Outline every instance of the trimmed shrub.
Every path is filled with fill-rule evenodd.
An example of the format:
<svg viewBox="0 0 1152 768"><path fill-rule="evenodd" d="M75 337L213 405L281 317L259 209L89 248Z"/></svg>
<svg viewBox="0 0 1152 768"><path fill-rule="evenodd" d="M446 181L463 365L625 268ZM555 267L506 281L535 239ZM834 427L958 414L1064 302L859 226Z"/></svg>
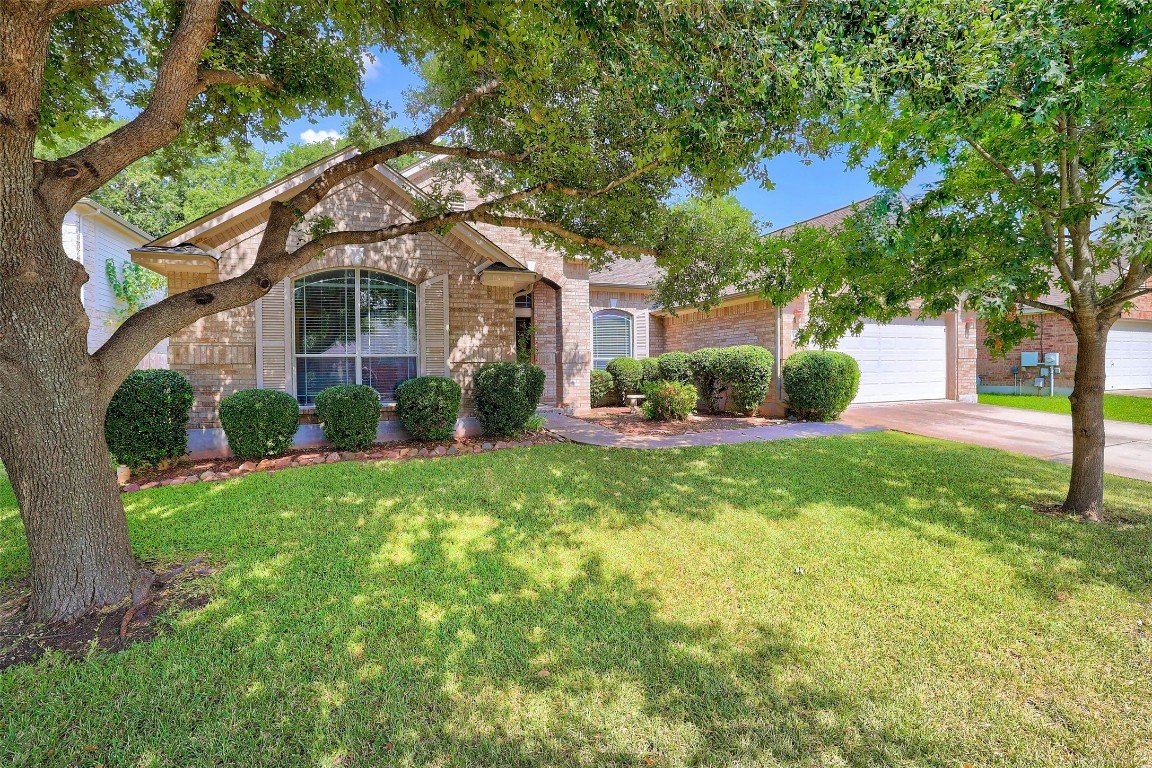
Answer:
<svg viewBox="0 0 1152 768"><path fill-rule="evenodd" d="M658 357L659 378L663 380L680 382L686 384L693 384L693 377L689 354L682 352L668 352Z"/></svg>
<svg viewBox="0 0 1152 768"><path fill-rule="evenodd" d="M346 451L362 451L373 443L377 433L380 416L380 397L376 390L367 385L341 384L326 388L317 394L315 400L316 415L321 424L327 442L338 449Z"/></svg>
<svg viewBox="0 0 1152 768"><path fill-rule="evenodd" d="M507 436L523 432L529 420L534 414L543 392L545 377L543 369L533 364L507 362L503 363L489 363L481 366L474 376L473 398L475 415L480 422L484 435Z"/></svg>
<svg viewBox="0 0 1152 768"><path fill-rule="evenodd" d="M717 363L720 350L716 348L703 348L689 353L689 365L695 386L707 412L714 412L717 400L724 390L724 386L717 374Z"/></svg>
<svg viewBox="0 0 1152 768"><path fill-rule="evenodd" d="M727 390L730 408L741 413L750 413L755 411L771 389L774 358L766 348L753 345L743 345L723 348L716 355L714 368L716 376Z"/></svg>
<svg viewBox="0 0 1152 768"><path fill-rule="evenodd" d="M859 367L855 359L842 352L811 350L797 352L787 357L782 369L782 382L788 401L789 410L799 417L808 420L828 421L837 419L850 404L857 394L860 376Z"/></svg>
<svg viewBox="0 0 1152 768"><path fill-rule="evenodd" d="M617 404L620 398L615 391L613 378L606 370L592 369L590 376L590 402L593 407L599 407Z"/></svg>
<svg viewBox="0 0 1152 768"><path fill-rule="evenodd" d="M646 385L644 390L645 400L642 406L646 417L651 420L666 421L677 421L686 419L695 409L697 401L697 391L693 385L672 381L659 381Z"/></svg>
<svg viewBox="0 0 1152 768"><path fill-rule="evenodd" d="M406 380L395 388L398 415L409 435L415 440L446 440L454 437L456 421L460 411L462 394L460 385L451 378L432 376L423 376Z"/></svg>
<svg viewBox="0 0 1152 768"><path fill-rule="evenodd" d="M606 370L612 376L619 403L626 395L639 393L644 382L644 367L640 360L620 357L607 362Z"/></svg>
<svg viewBox="0 0 1152 768"><path fill-rule="evenodd" d="M285 392L263 389L250 389L237 392L220 400L219 416L232 453L242 459L255 459L276 456L291 448L294 436L299 424L299 408L295 398Z"/></svg>
<svg viewBox="0 0 1152 768"><path fill-rule="evenodd" d="M155 466L178 458L187 452L187 424L194 399L191 385L183 375L176 371L160 369L132 371L118 389L107 408L105 420L105 436L111 454L117 462L135 468L147 465Z"/></svg>
<svg viewBox="0 0 1152 768"><path fill-rule="evenodd" d="M650 358L642 358L640 361L642 365L642 383L641 388L649 384L663 380L660 372L657 358L648 357Z"/></svg>

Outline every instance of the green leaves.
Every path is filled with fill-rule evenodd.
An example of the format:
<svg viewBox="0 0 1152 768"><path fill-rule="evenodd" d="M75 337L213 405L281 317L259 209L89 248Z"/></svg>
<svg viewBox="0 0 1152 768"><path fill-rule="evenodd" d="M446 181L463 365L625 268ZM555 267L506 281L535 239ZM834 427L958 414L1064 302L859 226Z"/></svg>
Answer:
<svg viewBox="0 0 1152 768"><path fill-rule="evenodd" d="M166 278L142 266L132 262L124 262L118 271L115 259L109 258L105 262L105 274L118 305L113 311L118 325L147 305L166 287Z"/></svg>

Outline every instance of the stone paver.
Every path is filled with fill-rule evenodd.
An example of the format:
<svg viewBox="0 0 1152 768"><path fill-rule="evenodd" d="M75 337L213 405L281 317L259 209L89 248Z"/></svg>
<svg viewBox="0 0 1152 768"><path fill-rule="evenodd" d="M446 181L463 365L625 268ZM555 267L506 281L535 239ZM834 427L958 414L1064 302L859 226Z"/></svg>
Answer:
<svg viewBox="0 0 1152 768"><path fill-rule="evenodd" d="M638 449L674 448L734 444L758 441L829 436L883 430L882 426L859 424L848 425L840 422L822 423L794 423L738 429L726 429L688 434L645 437L627 436L603 426L580 419L558 414L549 414L548 419L549 430L572 442L607 447Z"/></svg>
<svg viewBox="0 0 1152 768"><path fill-rule="evenodd" d="M854 425L879 425L898 431L1005 450L1067 464L1071 464L1072 444L1071 419L1069 415L1006 407L949 401L914 402L851 406L842 418L843 422ZM1106 420L1105 472L1141 480L1152 481L1152 425Z"/></svg>

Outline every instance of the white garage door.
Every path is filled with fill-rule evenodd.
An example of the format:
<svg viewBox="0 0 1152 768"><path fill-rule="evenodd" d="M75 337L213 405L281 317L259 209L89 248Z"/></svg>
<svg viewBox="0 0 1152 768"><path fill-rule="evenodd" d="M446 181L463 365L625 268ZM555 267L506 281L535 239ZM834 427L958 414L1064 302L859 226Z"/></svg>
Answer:
<svg viewBox="0 0 1152 768"><path fill-rule="evenodd" d="M844 337L835 348L857 359L862 374L856 403L871 403L906 400L945 399L947 384L946 329L943 319L919 321L909 318L882 325L866 321L861 335Z"/></svg>
<svg viewBox="0 0 1152 768"><path fill-rule="evenodd" d="M1130 321L1120 321L1115 324L1109 333L1106 358L1106 389L1141 389L1152 388L1152 322Z"/></svg>

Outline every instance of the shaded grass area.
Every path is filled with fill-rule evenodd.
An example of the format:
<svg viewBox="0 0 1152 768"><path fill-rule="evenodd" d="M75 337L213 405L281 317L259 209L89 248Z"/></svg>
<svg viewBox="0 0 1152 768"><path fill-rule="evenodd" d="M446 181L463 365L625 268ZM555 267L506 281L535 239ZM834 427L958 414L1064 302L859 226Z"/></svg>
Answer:
<svg viewBox="0 0 1152 768"><path fill-rule="evenodd" d="M1104 394L1104 418L1112 420L1152 424L1152 399L1127 395ZM1058 395L1054 397L1023 395L978 394L979 403L1067 414L1071 413L1070 403L1068 397Z"/></svg>
<svg viewBox="0 0 1152 768"><path fill-rule="evenodd" d="M1061 500L1068 468L1020 456L894 433L669 451L632 451L561 445L434 461L311 467L213 484L163 488L126 497L134 543L141 558L167 562L206 552L224 568L208 581L216 594L205 610L176 617L156 642L78 662L52 657L0 674L0 764L142 766L283 765L424 766L652 765L831 766L1133 766L1152 762L1152 538L1149 484L1109 477L1107 503L1127 523L1094 525L1036 515L1020 505ZM0 578L15 578L27 564L12 493L0 489Z"/></svg>

